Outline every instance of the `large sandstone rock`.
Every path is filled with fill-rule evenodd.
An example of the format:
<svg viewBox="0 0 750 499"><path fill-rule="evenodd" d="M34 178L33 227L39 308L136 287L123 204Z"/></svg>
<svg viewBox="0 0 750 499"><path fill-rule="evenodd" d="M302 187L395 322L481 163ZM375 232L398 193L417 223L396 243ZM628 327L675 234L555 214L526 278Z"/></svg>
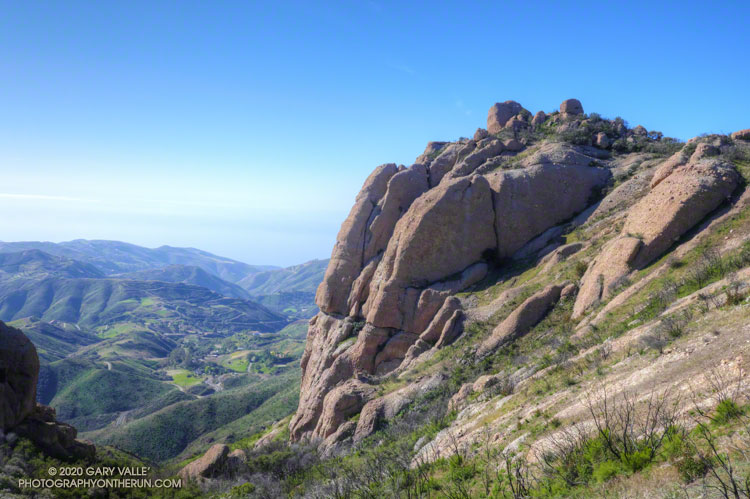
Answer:
<svg viewBox="0 0 750 499"><path fill-rule="evenodd" d="M186 481L203 481L207 479L218 478L224 476L227 472L228 459L230 452L229 447L224 444L215 444L201 457L186 466L177 474Z"/></svg>
<svg viewBox="0 0 750 499"><path fill-rule="evenodd" d="M582 279L582 285L574 307L573 318L579 318L595 303L611 296L614 288L621 279L633 270L641 268L650 263L666 251L681 236L727 199L738 185L739 177L731 164L715 159L699 161L676 167L644 197L630 209L620 236L607 244L591 264Z"/></svg>
<svg viewBox="0 0 750 499"><path fill-rule="evenodd" d="M396 174L398 170L395 164L387 164L379 167L369 176L357 197L354 205L347 218L343 223L339 232L324 278L317 291L316 298L316 303L323 312L331 314L345 314L348 310L347 303L352 283L364 266L364 255L366 231L372 216L376 209L378 201L385 195L389 180Z"/></svg>
<svg viewBox="0 0 750 499"><path fill-rule="evenodd" d="M359 412L375 391L374 387L361 382L355 379L351 379L345 383L336 387L327 394L324 401L324 405L320 420L313 434L313 438L319 438L324 439L332 434L338 429L340 425Z"/></svg>
<svg viewBox="0 0 750 499"><path fill-rule="evenodd" d="M350 378L354 373L354 367L346 352L336 355L337 347L354 334L354 322L320 313L310 321L305 351L301 359L302 377L298 410L290 424L291 437L295 441L310 435L316 426L323 407L324 398L330 389L340 382Z"/></svg>
<svg viewBox="0 0 750 499"><path fill-rule="evenodd" d="M444 148L447 143L445 142L432 141L428 143L423 154L418 157L415 161L415 163L422 164L426 166L430 164L432 160L439 151Z"/></svg>
<svg viewBox="0 0 750 499"><path fill-rule="evenodd" d="M5 431L11 429L17 425L34 411L36 404L36 395L39 367L39 361L35 347L27 337L20 331L0 322L0 430Z"/></svg>
<svg viewBox="0 0 750 499"><path fill-rule="evenodd" d="M567 99L561 103L560 108L560 112L566 115L583 115L583 107L580 101L576 99Z"/></svg>
<svg viewBox="0 0 750 499"><path fill-rule="evenodd" d="M544 162L523 169L497 172L488 176L493 193L493 199L496 216L495 225L498 253L500 257L508 257L512 255L533 238L545 230L566 220L586 208L598 188L602 187L611 178L608 170L594 167Z"/></svg>
<svg viewBox="0 0 750 499"><path fill-rule="evenodd" d="M395 417L414 400L416 396L439 386L445 379L441 373L422 379L396 391L370 401L363 407L353 437L354 442L359 442L374 432L382 422L387 421Z"/></svg>
<svg viewBox="0 0 750 499"><path fill-rule="evenodd" d="M484 257L486 251L495 248L496 242L493 229L494 217L490 187L486 179L478 175L456 179L433 188L415 201L409 211L399 220L380 264L373 278L370 292L367 321L375 326L405 329L404 318L407 311L402 308L406 287L424 287L443 278L460 272Z"/></svg>
<svg viewBox="0 0 750 499"><path fill-rule="evenodd" d="M745 129L738 131L731 134L731 138L735 140L737 140L750 141L750 129Z"/></svg>
<svg viewBox="0 0 750 499"><path fill-rule="evenodd" d="M490 108L487 119L487 129L490 134L496 134L500 132L509 120L522 111L522 106L517 102L511 100L501 103L497 103Z"/></svg>
<svg viewBox="0 0 750 499"><path fill-rule="evenodd" d="M568 283L556 285L551 285L536 293L527 299L520 305L504 320L495 328L489 338L484 341L477 351L478 356L484 356L501 346L525 334L535 325L543 319L560 298L561 291Z"/></svg>
<svg viewBox="0 0 750 499"><path fill-rule="evenodd" d="M413 167L397 173L389 180L386 193L377 208L376 214L370 225L365 240L365 247L363 261L368 262L384 250L393 233L396 223L407 210L415 199L428 189L427 169L422 165L416 163Z"/></svg>
<svg viewBox="0 0 750 499"><path fill-rule="evenodd" d="M34 409L13 431L29 439L46 454L59 459L71 460L70 459L91 461L95 456L96 450L94 444L77 440L77 430L70 425L56 421L56 414L54 408L38 405Z"/></svg>
<svg viewBox="0 0 750 499"><path fill-rule="evenodd" d="M542 124L546 121L547 117L547 115L542 111L538 111L534 116L531 122L532 126L538 126Z"/></svg>

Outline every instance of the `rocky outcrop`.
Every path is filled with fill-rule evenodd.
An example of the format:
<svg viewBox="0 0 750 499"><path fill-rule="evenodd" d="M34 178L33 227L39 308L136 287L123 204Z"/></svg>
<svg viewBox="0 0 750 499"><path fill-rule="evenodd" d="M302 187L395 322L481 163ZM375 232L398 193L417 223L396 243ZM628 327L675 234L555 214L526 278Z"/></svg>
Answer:
<svg viewBox="0 0 750 499"><path fill-rule="evenodd" d="M490 134L497 134L504 128L509 120L522 111L522 106L517 102L511 100L501 103L496 103L489 109L487 120L487 129Z"/></svg>
<svg viewBox="0 0 750 499"><path fill-rule="evenodd" d="M579 318L594 304L611 296L619 281L633 270L644 267L662 254L681 236L727 199L738 185L739 176L731 164L714 159L692 162L679 166L669 166L670 173L654 186L651 191L630 209L623 228L618 237L606 244L599 254L589 266L582 279L581 288L574 307L573 318ZM679 160L670 158L669 162L673 164Z"/></svg>
<svg viewBox="0 0 750 499"><path fill-rule="evenodd" d="M35 347L23 333L0 322L0 431L5 432L11 431L32 441L46 454L59 459L71 459L92 460L95 455L95 448L92 444L76 440L77 430L70 425L56 421L55 409L36 404L37 383L39 375L39 360Z"/></svg>
<svg viewBox="0 0 750 499"><path fill-rule="evenodd" d="M560 108L560 112L565 115L582 115L584 111L583 112L583 107L580 101L576 99L567 99L561 103Z"/></svg>
<svg viewBox="0 0 750 499"><path fill-rule="evenodd" d="M750 129L744 129L738 131L731 134L731 138L735 140L737 140L750 141Z"/></svg>
<svg viewBox="0 0 750 499"><path fill-rule="evenodd" d="M209 479L221 477L228 474L230 448L224 444L215 444L201 457L185 466L178 474L182 478L187 481L196 481L200 482Z"/></svg>
<svg viewBox="0 0 750 499"><path fill-rule="evenodd" d="M0 430L6 431L14 427L31 414L36 405L36 394L39 371L39 361L35 347L27 337L19 330L0 323Z"/></svg>
<svg viewBox="0 0 750 499"><path fill-rule="evenodd" d="M595 165L602 153L558 143L546 143L513 162L515 155L525 152L524 142L508 136L494 137L497 133L512 134L509 126L530 127L531 115L514 101L494 105L488 116L488 135L480 128L473 139L431 143L411 168L382 165L366 181L338 235L330 263L315 299L322 310L310 323L306 349L302 359L303 374L299 408L290 425L291 440L317 439L329 448L361 432L349 419L365 407L387 407L390 401L377 402L375 386L378 378L403 369L422 355L450 344L461 334L465 317L460 302L451 296L481 281L492 267L553 226L564 223L588 207L611 177L609 170Z"/></svg>
<svg viewBox="0 0 750 499"><path fill-rule="evenodd" d="M386 193L388 182L398 171L395 164L387 164L379 167L369 176L357 197L354 205L347 218L342 225L328 266L322 283L319 287L316 296L316 302L324 313L347 314L347 300L353 281L363 267L368 224L375 212L378 203Z"/></svg>
<svg viewBox="0 0 750 499"><path fill-rule="evenodd" d="M47 454L55 458L67 460L73 459L90 461L94 459L96 451L93 444L77 440L77 429L69 425L56 421L56 412L52 407L37 405L32 412L13 430L17 433L30 439Z"/></svg>
<svg viewBox="0 0 750 499"><path fill-rule="evenodd" d="M550 309L558 302L562 290L566 287L568 283L556 285L551 285L534 294L517 307L514 311L493 330L490 336L481 345L477 351L478 356L484 356L501 346L525 334L546 316Z"/></svg>

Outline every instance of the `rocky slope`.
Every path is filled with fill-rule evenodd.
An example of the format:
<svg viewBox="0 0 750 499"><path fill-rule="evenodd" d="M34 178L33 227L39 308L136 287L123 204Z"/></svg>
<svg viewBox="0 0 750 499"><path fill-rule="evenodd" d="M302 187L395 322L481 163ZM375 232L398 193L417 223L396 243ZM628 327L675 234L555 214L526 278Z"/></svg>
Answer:
<svg viewBox="0 0 750 499"><path fill-rule="evenodd" d="M708 136L683 144L640 126L630 129L622 119L606 120L595 114L585 115L580 101L569 99L554 114L531 113L514 101L495 104L488 113L487 129L478 129L473 138L449 142L431 142L412 166L380 165L366 180L347 219L342 224L325 276L315 298L321 312L310 321L307 345L302 361L303 374L299 408L290 425L291 441L322 441L322 449L332 449L342 442L360 441L435 383L434 373L426 376L424 366L474 324L483 324L520 298L526 298L487 334L468 345L469 358L481 359L518 340L558 307L570 307L573 319L586 326L600 307L629 285L634 274L651 264L717 209L739 196L744 182L729 157L737 148L738 137ZM531 265L538 293L517 285L517 267ZM490 303L477 304L477 292L498 286L506 289ZM580 275L559 274L565 262L576 260ZM595 226L594 239L575 241L572 234ZM390 392L382 388L394 380L406 387Z"/></svg>

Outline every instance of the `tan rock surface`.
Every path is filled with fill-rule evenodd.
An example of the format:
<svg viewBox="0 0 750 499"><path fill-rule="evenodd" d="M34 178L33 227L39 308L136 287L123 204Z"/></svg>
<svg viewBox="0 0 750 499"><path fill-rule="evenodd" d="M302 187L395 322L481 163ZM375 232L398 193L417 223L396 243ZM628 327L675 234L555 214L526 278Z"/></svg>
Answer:
<svg viewBox="0 0 750 499"><path fill-rule="evenodd" d="M227 460L230 452L229 446L222 444L215 444L201 457L185 466L178 474L181 478L190 481L202 481L206 479L217 478L226 473Z"/></svg>
<svg viewBox="0 0 750 499"><path fill-rule="evenodd" d="M555 305L560 298L560 293L567 283L547 286L527 299L520 305L503 321L495 328L489 338L484 341L477 351L478 356L484 356L506 343L523 335L546 316L551 307Z"/></svg>
<svg viewBox="0 0 750 499"><path fill-rule="evenodd" d="M490 134L495 134L499 133L510 119L519 113L524 108L517 102L510 100L502 103L497 103L490 108L487 119L487 129Z"/></svg>
<svg viewBox="0 0 750 499"><path fill-rule="evenodd" d="M397 172L396 164L387 164L379 167L369 176L357 197L354 205L347 218L343 223L339 232L323 281L317 290L316 303L323 312L345 314L348 310L347 303L352 283L364 266L364 254L365 234L370 218L375 210L378 201L385 195L389 181Z"/></svg>

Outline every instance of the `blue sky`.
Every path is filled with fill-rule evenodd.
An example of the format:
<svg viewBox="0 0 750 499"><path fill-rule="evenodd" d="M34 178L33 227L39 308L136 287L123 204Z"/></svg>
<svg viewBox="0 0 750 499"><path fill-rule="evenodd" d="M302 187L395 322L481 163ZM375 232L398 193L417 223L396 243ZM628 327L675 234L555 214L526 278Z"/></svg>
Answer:
<svg viewBox="0 0 750 499"><path fill-rule="evenodd" d="M625 119L685 140L703 132L727 132L750 127L749 2L664 2L214 2L19 2L0 2L0 240L66 240L77 238L117 239L153 247L163 244L196 247L252 263L286 265L329 256L336 234L363 180L375 166L387 162L410 164L429 140L446 140L470 135L485 122L487 109L495 102L514 98L531 111L555 109L566 97L580 98L586 111Z"/></svg>

